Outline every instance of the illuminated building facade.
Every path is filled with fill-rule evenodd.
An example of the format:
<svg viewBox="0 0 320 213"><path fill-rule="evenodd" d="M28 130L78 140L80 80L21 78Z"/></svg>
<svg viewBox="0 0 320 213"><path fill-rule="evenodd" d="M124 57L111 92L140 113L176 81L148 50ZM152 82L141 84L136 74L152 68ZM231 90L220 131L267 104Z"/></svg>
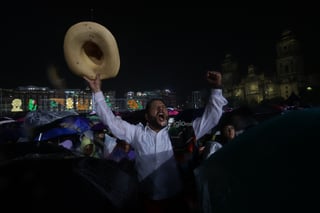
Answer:
<svg viewBox="0 0 320 213"><path fill-rule="evenodd" d="M156 90L140 92L135 92L131 91L127 92L126 97L127 105L127 109L131 111L139 110L144 109L149 99L158 98L163 99L164 101L168 107L176 107L177 103L176 98L176 93L170 90L166 89L164 90Z"/></svg>
<svg viewBox="0 0 320 213"><path fill-rule="evenodd" d="M0 98L1 114L6 114L14 112L25 112L38 110L47 111L57 111L74 110L80 112L88 112L92 110L92 95L91 91L87 90L72 89L60 90L50 89L46 87L26 86L28 87L20 87L16 89L0 89Z"/></svg>
<svg viewBox="0 0 320 213"><path fill-rule="evenodd" d="M50 89L46 87L26 86L28 87L20 87L16 89L0 89L0 115L7 115L11 113L24 112L39 110L44 111L61 111L72 110L81 113L88 113L94 111L92 91L88 89L83 90L77 89L68 89L62 90ZM176 102L176 98L175 93L168 90L155 90L157 91L135 92L128 92L125 98L116 98L116 92L112 91L104 92L105 101L110 108L115 112L134 111L144 109L147 101L153 98L162 98L165 102L170 104L167 106L175 106Z"/></svg>
<svg viewBox="0 0 320 213"><path fill-rule="evenodd" d="M248 66L248 69L246 75L241 77L239 67L237 61L229 54L227 54L221 68L223 74L224 96L229 100L231 104L237 106L245 103L253 105L259 103L264 100L269 100L277 98L285 100L289 98L290 95L294 94L298 96L303 94L308 87L313 87L320 82L317 80L313 83L309 80L311 76L305 72L300 44L291 31L283 31L280 41L276 44L277 54L275 71L271 72L267 75L252 64Z"/></svg>

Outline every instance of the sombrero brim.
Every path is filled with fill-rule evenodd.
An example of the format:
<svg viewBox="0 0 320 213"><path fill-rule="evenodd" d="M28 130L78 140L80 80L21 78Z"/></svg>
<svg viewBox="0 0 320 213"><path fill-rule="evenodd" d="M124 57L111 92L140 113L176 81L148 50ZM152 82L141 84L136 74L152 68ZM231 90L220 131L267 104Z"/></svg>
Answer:
<svg viewBox="0 0 320 213"><path fill-rule="evenodd" d="M120 66L120 58L117 43L111 32L105 27L95 22L85 21L84 22L80 22L70 27L67 32L64 39L64 53L65 59L70 70L75 74L82 77L85 76L91 79L95 78L96 74L100 74L100 79L106 79L115 77L118 73Z"/></svg>

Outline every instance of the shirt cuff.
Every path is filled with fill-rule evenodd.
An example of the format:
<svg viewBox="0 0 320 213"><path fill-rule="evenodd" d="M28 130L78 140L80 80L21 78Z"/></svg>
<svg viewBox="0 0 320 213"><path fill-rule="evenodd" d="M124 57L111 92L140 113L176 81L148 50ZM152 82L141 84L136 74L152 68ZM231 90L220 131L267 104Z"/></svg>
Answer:
<svg viewBox="0 0 320 213"><path fill-rule="evenodd" d="M98 102L102 100L104 100L104 96L102 92L103 91L99 91L99 92L94 93L94 95L96 102Z"/></svg>

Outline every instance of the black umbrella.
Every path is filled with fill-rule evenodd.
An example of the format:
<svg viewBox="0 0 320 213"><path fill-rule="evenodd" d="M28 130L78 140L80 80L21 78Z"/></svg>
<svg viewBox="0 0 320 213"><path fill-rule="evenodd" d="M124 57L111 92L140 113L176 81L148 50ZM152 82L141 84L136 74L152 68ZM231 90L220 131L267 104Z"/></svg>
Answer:
<svg viewBox="0 0 320 213"><path fill-rule="evenodd" d="M70 115L53 121L52 122L45 125L39 126L34 129L35 140L39 141L46 140L66 135L80 134L91 129L92 125L93 125L91 121L87 118L83 116L79 115Z"/></svg>
<svg viewBox="0 0 320 213"><path fill-rule="evenodd" d="M45 112L40 111L36 112L29 112L25 118L23 126L30 141L31 140L40 141L47 140L61 136L76 134L80 134L88 130L90 130L93 124L91 120L84 116L78 114L72 111L58 112Z"/></svg>
<svg viewBox="0 0 320 213"><path fill-rule="evenodd" d="M34 128L46 125L51 123L62 118L74 115L78 115L79 114L74 111L57 111L59 112L51 111L30 111L26 115L25 114L24 125L29 128Z"/></svg>
<svg viewBox="0 0 320 213"><path fill-rule="evenodd" d="M40 133L48 130L56 126L61 120L62 119L71 116L76 116L79 114L73 111L62 111L58 112L44 111L30 111L25 115L23 123L23 127L27 138L29 139L27 140L32 140Z"/></svg>
<svg viewBox="0 0 320 213"><path fill-rule="evenodd" d="M21 206L25 211L34 212L59 212L63 211L78 212L124 212L139 210L138 182L133 171L113 161L91 158L83 158L74 156L70 151L55 145L44 143L36 144L32 142L23 142L25 143L7 144L1 144L0 149L0 185L1 207L10 211L21 210Z"/></svg>
<svg viewBox="0 0 320 213"><path fill-rule="evenodd" d="M298 110L266 120L244 132L215 153L197 170L198 184L200 191L201 201L203 205L208 204L206 208L213 212L298 212L318 212L319 208L313 194L318 192L314 187L318 184L318 173L317 169L319 165L318 149L320 122L320 108L314 108L312 109Z"/></svg>

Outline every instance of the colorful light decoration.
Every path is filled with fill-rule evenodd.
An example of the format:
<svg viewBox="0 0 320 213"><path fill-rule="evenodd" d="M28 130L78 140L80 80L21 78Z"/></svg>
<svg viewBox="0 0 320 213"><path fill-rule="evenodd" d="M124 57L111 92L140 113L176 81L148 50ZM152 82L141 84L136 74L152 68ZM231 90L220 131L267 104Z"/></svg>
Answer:
<svg viewBox="0 0 320 213"><path fill-rule="evenodd" d="M58 107L58 103L54 100L50 100L49 104L50 102L50 107L53 108L57 108Z"/></svg>
<svg viewBox="0 0 320 213"><path fill-rule="evenodd" d="M74 103L72 98L67 98L66 103L66 108L69 109L69 110L74 108Z"/></svg>
<svg viewBox="0 0 320 213"><path fill-rule="evenodd" d="M14 99L13 99L11 103L12 107L11 111L14 112L24 111L21 109L22 103L21 99L16 98Z"/></svg>
<svg viewBox="0 0 320 213"><path fill-rule="evenodd" d="M37 109L37 104L35 99L30 98L28 102L28 110L31 111L36 111Z"/></svg>
<svg viewBox="0 0 320 213"><path fill-rule="evenodd" d="M142 103L138 100L131 99L127 101L127 105L128 109L134 110L138 110L143 109Z"/></svg>
<svg viewBox="0 0 320 213"><path fill-rule="evenodd" d="M77 109L78 110L82 111L86 110L89 110L90 106L90 102L89 99L79 98L77 102L76 101Z"/></svg>
<svg viewBox="0 0 320 213"><path fill-rule="evenodd" d="M107 96L106 95L105 101L110 108L112 107L112 104L109 97Z"/></svg>

